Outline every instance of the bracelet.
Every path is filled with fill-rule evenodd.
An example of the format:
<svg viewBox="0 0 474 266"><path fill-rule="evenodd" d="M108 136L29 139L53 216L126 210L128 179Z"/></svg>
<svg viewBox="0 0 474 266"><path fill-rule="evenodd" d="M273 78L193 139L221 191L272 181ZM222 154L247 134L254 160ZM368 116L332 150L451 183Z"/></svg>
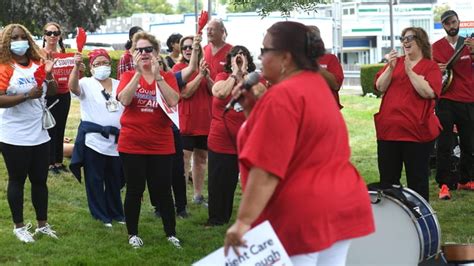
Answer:
<svg viewBox="0 0 474 266"><path fill-rule="evenodd" d="M26 100L28 100L30 98L29 93L30 92L25 92L23 95L23 99Z"/></svg>
<svg viewBox="0 0 474 266"><path fill-rule="evenodd" d="M49 84L56 81L55 80L54 78L51 79L47 79L45 80L47 84Z"/></svg>

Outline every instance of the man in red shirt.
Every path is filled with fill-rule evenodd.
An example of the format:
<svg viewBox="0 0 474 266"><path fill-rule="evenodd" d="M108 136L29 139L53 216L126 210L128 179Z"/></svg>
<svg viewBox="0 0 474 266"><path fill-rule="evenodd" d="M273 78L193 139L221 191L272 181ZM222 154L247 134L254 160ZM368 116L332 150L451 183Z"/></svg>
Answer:
<svg viewBox="0 0 474 266"><path fill-rule="evenodd" d="M442 25L448 35L432 44L433 58L438 64L442 72L445 71L447 63L457 49L463 49L458 59L454 64L452 68L453 74L453 80L445 93L441 95L437 107L437 114L444 129L438 139L437 162L437 170L436 179L441 189L439 195L439 199L451 199L449 189L465 189L474 190L474 142L473 138L474 134L474 92L472 88L473 80L472 68L474 44L472 40L468 40L458 35L460 22L457 13L451 9L442 14L441 19ZM452 164L453 128L456 124L460 139L461 157L459 168L460 170L459 177L450 169L453 169ZM461 42L467 45L464 46L457 42Z"/></svg>

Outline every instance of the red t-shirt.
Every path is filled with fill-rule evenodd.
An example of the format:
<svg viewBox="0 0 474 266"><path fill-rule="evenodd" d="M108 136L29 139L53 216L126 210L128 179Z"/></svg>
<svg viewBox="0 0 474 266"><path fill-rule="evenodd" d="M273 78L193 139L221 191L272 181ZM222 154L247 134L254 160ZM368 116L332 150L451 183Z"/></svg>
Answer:
<svg viewBox="0 0 474 266"><path fill-rule="evenodd" d="M416 91L409 79L405 71L405 56L397 58L397 63L392 75L392 79L390 84L382 99L379 112L374 117L377 136L377 140L396 141L428 142L433 140L439 135L441 128L440 122L434 112L435 100L422 98ZM413 71L419 75L423 76L433 90L437 97L441 91L441 73L438 66L433 60L423 59L413 67ZM377 73L375 80L379 77L388 66L388 64Z"/></svg>
<svg viewBox="0 0 474 266"><path fill-rule="evenodd" d="M342 86L344 78L343 70L341 64L340 64L338 59L335 55L331 54L324 54L318 61L319 65L335 76L337 84L338 84L339 88ZM338 91L335 91L331 90L333 94L340 109L344 108L343 107L340 103L340 101Z"/></svg>
<svg viewBox="0 0 474 266"><path fill-rule="evenodd" d="M200 83L199 87L190 98L186 99L181 97L178 107L179 107L180 131L182 135L193 136L204 136L208 135L211 121L211 114L212 96L207 87L207 81L204 77ZM173 66L172 72L178 72L185 68L188 64L180 62ZM188 83L196 78L199 72L195 72L188 81Z"/></svg>
<svg viewBox="0 0 474 266"><path fill-rule="evenodd" d="M208 63L210 72L210 76L214 81L215 79L217 74L223 72L224 72L224 66L226 62L226 57L228 53L232 48L232 45L226 43L221 49L219 49L215 55L212 55L212 43L210 43L204 47L204 58L207 63Z"/></svg>
<svg viewBox="0 0 474 266"><path fill-rule="evenodd" d="M224 114L225 107L233 96L229 94L228 98L222 99L213 96L212 103L212 117L210 129L208 137L208 148L214 152L228 154L237 154L237 147L236 143L237 133L240 127L245 120L245 115L241 112L237 112L232 108ZM221 72L216 77L215 82L222 80L226 80L229 76L229 73Z"/></svg>
<svg viewBox="0 0 474 266"><path fill-rule="evenodd" d="M445 93L439 97L442 98L460 102L469 103L474 102L474 90L472 86L473 81L471 65L472 61L469 48L465 46L461 53L460 57L453 67L453 79L451 84L446 93ZM455 50L449 43L445 37L432 44L432 52L434 61L438 63L447 63L454 54Z"/></svg>
<svg viewBox="0 0 474 266"><path fill-rule="evenodd" d="M156 100L156 88L157 84L154 80L150 85L142 76L133 99L130 105L126 106L120 120L121 128L117 151L132 154L171 154L175 153L174 140L171 126L172 122L161 108ZM117 91L117 95L121 92L134 75L135 71L133 70L122 73L119 85ZM160 72L167 84L178 92L178 88L176 79L173 73L169 72Z"/></svg>
<svg viewBox="0 0 474 266"><path fill-rule="evenodd" d="M61 53L53 52L52 54L54 59L56 59L55 65L52 71L55 79L57 83L57 94L64 94L69 93L69 89L68 84L69 76L75 64L74 61L74 53Z"/></svg>
<svg viewBox="0 0 474 266"><path fill-rule="evenodd" d="M305 71L271 87L256 104L245 124L240 128L238 141L241 179L244 190L247 182L249 170L255 166L279 177L279 183L267 205L253 225L269 220L286 250L290 256L305 253L316 252L327 248L337 241L363 236L375 231L369 195L363 180L350 161L350 152L348 135L344 120L325 81L320 74Z"/></svg>

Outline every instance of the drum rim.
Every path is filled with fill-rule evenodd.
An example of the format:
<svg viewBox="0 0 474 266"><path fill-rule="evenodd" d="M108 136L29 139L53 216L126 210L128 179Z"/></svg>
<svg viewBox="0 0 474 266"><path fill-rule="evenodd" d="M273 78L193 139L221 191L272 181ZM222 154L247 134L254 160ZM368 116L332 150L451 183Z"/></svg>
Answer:
<svg viewBox="0 0 474 266"><path fill-rule="evenodd" d="M413 195L425 205L431 213L437 230L438 236L438 243L436 253L425 258L424 255L425 252L424 245L423 231L422 231L417 219L409 208L398 199L392 196L382 193L378 191L369 191L369 194L373 193L377 195L379 194L383 197L389 198L395 203L401 207L409 216L415 226L416 230L418 234L420 250L419 255L418 262L420 263L423 261L434 257L440 253L441 243L441 235L440 226L437 217L436 213L431 206L426 200L413 190L405 187L402 189L409 192ZM431 246L431 234L428 235L430 242L430 248ZM426 219L423 219L426 226ZM371 203L372 204L378 204L376 203Z"/></svg>

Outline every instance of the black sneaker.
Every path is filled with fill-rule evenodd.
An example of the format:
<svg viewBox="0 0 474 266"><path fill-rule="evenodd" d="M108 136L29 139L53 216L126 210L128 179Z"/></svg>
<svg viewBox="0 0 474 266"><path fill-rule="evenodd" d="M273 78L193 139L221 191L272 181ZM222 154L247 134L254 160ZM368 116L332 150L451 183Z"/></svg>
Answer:
<svg viewBox="0 0 474 266"><path fill-rule="evenodd" d="M54 165L50 165L49 168L49 172L55 174L55 175L59 175L60 174L60 170L55 166Z"/></svg>
<svg viewBox="0 0 474 266"><path fill-rule="evenodd" d="M177 212L177 215L176 216L182 219L190 218L189 217L189 213L185 210L181 210L183 211Z"/></svg>

